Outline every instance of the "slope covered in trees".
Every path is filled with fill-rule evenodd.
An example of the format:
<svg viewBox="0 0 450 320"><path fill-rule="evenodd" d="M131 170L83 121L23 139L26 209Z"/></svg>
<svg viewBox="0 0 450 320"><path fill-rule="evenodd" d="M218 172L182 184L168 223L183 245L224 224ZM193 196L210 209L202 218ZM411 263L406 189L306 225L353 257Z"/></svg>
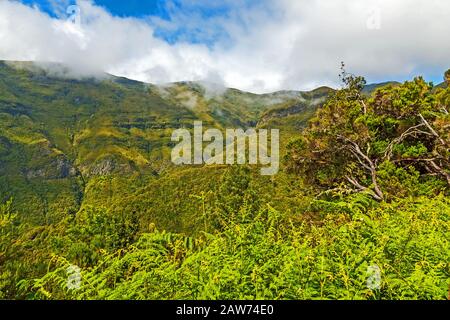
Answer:
<svg viewBox="0 0 450 320"><path fill-rule="evenodd" d="M170 162L170 151L174 144L171 140L172 131L181 127L192 128L194 120L202 120L205 127L228 128L256 126L266 112L265 121L275 118L269 110L297 106L289 115L276 115L277 119L300 117L302 121L296 121L296 129L303 126L323 99L319 100L307 92L282 92L260 95L215 86L184 82L165 86L156 86L107 75L97 78L72 79L63 66L55 65L46 68L23 62L0 62L0 200L5 201L14 196L14 205L23 215L37 224L54 223L69 214L73 214L86 204L112 206L117 198L122 199L126 196L139 194L138 190L156 182L161 177L183 175Z"/></svg>
<svg viewBox="0 0 450 320"><path fill-rule="evenodd" d="M207 98L201 87L191 83L181 83L157 93L139 83L114 78L89 84L53 78L24 69L13 71L4 66L0 70L9 80L0 82L0 178L3 201L0 207L0 298L55 299L447 299L450 281L449 125L450 87L434 87L420 77L402 84L389 84L367 94L364 79L342 72L344 88L322 96L324 89L306 94L281 93L260 96L229 90L219 98ZM264 177L252 166L192 166L177 168L168 163L167 152L170 148L170 130L193 120L200 119L220 128L235 125L285 129L282 141L283 160L280 173L272 177ZM67 284L74 267L80 270L80 284L75 288ZM66 98L56 101L54 95L65 88ZM370 269L379 271L379 281L370 274ZM90 86L96 90L85 94Z"/></svg>

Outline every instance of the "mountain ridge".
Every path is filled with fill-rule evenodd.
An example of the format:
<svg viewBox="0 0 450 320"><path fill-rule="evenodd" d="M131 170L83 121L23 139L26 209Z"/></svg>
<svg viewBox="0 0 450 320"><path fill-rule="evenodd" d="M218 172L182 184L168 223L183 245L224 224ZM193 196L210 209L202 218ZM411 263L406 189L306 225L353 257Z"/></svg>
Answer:
<svg viewBox="0 0 450 320"><path fill-rule="evenodd" d="M279 126L272 119L283 122L287 119L292 119L296 126L284 123L282 141L289 138L288 132L304 126L319 104L309 103L324 89L308 92L285 91L260 95L229 88L217 95L209 94L199 83L183 82L165 86L157 86L120 77L106 76L100 79L92 78L76 79L48 74L44 69L30 69L31 63L0 62L0 199L5 200L13 197L20 211L29 212L34 223L42 223L60 219L69 213L77 212L84 204L107 199L112 191L97 189L110 177L119 183L122 196L133 192L135 187L144 186L166 172L176 174L181 169L174 167L170 160L170 152L174 144L171 140L172 130L179 128L192 128L194 120L203 121L204 125L221 129L228 128L268 127ZM287 108L292 111L288 114L269 112L273 109ZM293 106L302 106L296 110Z"/></svg>
<svg viewBox="0 0 450 320"><path fill-rule="evenodd" d="M154 194L155 186L167 182L166 188L176 188L177 192L189 195L192 191L187 177L200 174L208 178L203 183L218 179L223 171L221 167L201 168L178 168L170 162L170 153L174 144L171 140L172 130L180 128L192 128L194 121L203 121L204 127L229 128L280 128L280 149L282 155L288 141L302 130L316 111L335 90L328 87L320 87L310 91L299 91L285 90L264 94L255 94L231 88L221 88L214 95L198 82L180 82L166 86L159 86L110 75L100 79L92 78L74 79L49 75L42 69L29 69L30 63L22 62L18 63L0 61L0 201L13 197L20 211L29 212L34 223L46 223L63 218L69 213L77 212L85 205L95 203L108 206L114 197L124 198L142 189L152 193L152 197L165 197L162 193ZM160 180L165 174L187 180L183 188L171 184L170 179ZM182 202L168 209L176 217ZM369 85L372 91L380 85Z"/></svg>

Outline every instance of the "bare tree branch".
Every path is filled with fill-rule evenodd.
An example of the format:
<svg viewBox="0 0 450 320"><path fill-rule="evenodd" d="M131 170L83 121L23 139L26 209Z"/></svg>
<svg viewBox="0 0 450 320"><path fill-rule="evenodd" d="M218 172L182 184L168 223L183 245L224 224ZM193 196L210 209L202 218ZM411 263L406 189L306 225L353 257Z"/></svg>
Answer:
<svg viewBox="0 0 450 320"><path fill-rule="evenodd" d="M346 176L346 178L351 184L357 188L355 191L358 192L367 192L375 199L379 201L381 201L384 199L381 197L372 190L368 188L361 185L356 179L352 177Z"/></svg>
<svg viewBox="0 0 450 320"><path fill-rule="evenodd" d="M385 159L389 160L391 159L394 145L399 144L409 136L420 134L429 135L433 135L428 132L420 130L417 129L426 125L422 122L421 124L411 127L406 130L397 138L391 141L391 142L385 150L384 157Z"/></svg>
<svg viewBox="0 0 450 320"><path fill-rule="evenodd" d="M380 200L380 201L384 199L384 195L379 186L377 182L376 164L365 154L363 153L358 144L347 138L341 135L337 137L348 143L350 146L352 154L356 157L359 163L366 169L370 172L372 182L374 190L371 190L375 193L373 195L375 199ZM349 182L356 186L358 186L354 183L358 181L353 179L353 182L349 180Z"/></svg>
<svg viewBox="0 0 450 320"><path fill-rule="evenodd" d="M426 163L424 167L430 173L429 175L433 174L434 175L441 175L445 177L447 181L447 182L450 186L450 174L446 172L443 168L435 162L439 159L437 158L420 159L414 158L403 158L405 159L401 159L393 160L393 162L405 162L403 161L412 162L424 162ZM431 164L431 167L428 165L427 164Z"/></svg>
<svg viewBox="0 0 450 320"><path fill-rule="evenodd" d="M446 145L445 141L444 141L432 127L422 115L422 114L419 113L419 117L420 117L422 121L432 133L434 136L438 138L442 145Z"/></svg>
<svg viewBox="0 0 450 320"><path fill-rule="evenodd" d="M448 173L442 168L438 165L436 164L435 160L429 160L428 162L430 163L432 167L436 170L442 175L446 178L448 184L450 185L450 174Z"/></svg>
<svg viewBox="0 0 450 320"><path fill-rule="evenodd" d="M364 114L367 114L367 107L364 101L365 100L360 100L361 105L362 103L363 109Z"/></svg>

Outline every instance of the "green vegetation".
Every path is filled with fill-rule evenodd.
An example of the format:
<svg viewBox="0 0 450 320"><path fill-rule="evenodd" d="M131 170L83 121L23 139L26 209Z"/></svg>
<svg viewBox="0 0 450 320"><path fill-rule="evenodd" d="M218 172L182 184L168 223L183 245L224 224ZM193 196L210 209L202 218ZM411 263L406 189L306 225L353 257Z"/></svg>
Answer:
<svg viewBox="0 0 450 320"><path fill-rule="evenodd" d="M450 285L450 115L450 87L441 85L435 88L420 77L408 82L366 87L364 79L342 72L344 88L336 91L324 87L310 92L281 92L264 95L256 95L232 89L212 93L198 83L179 83L163 88L109 76L102 80L62 78L26 63L0 63L0 299L447 299ZM281 172L274 176L260 176L258 168L250 166L173 166L169 159L172 129L191 126L195 119L219 128L256 126L281 129ZM80 285L77 289L68 285L72 265L81 269ZM374 287L368 285L370 268L380 271L380 283Z"/></svg>

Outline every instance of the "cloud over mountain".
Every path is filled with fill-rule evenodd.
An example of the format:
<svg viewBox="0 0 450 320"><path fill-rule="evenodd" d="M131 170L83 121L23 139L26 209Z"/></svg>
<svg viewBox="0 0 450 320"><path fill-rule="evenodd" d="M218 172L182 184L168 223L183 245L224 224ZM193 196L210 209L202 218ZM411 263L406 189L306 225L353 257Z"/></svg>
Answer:
<svg viewBox="0 0 450 320"><path fill-rule="evenodd" d="M174 8L168 17L127 18L114 16L104 9L87 0L78 1L81 20L51 17L36 7L27 6L17 1L1 0L0 5L0 60L27 60L60 62L69 65L79 74L90 74L104 71L143 81L158 83L186 80L204 80L255 92L264 92L282 89L309 89L318 85L335 85L340 61L346 61L350 71L367 76L369 80L402 79L421 73L432 79L437 78L450 64L450 43L447 39L450 28L450 2L443 0L371 0L367 1L345 0L298 0L262 1L254 5L237 5L225 15L204 19L201 15L187 14ZM187 34L170 43L154 34L157 30L185 30ZM186 2L192 7L206 5L213 6L217 2L200 1Z"/></svg>

